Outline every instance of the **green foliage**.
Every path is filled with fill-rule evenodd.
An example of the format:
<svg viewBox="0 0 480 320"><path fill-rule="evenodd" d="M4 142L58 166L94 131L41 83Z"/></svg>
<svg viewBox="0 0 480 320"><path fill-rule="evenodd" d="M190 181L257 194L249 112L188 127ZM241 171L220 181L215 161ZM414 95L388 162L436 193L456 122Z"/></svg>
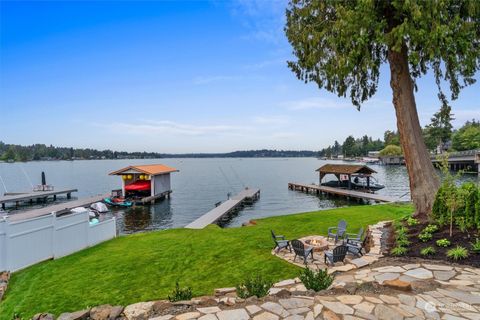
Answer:
<svg viewBox="0 0 480 320"><path fill-rule="evenodd" d="M465 248L461 246L457 246L457 247L451 249L447 251L447 257L457 261L458 260L466 259L469 255L468 250Z"/></svg>
<svg viewBox="0 0 480 320"><path fill-rule="evenodd" d="M434 224L430 224L422 230L424 231L422 232L430 233L434 233L438 231L438 226Z"/></svg>
<svg viewBox="0 0 480 320"><path fill-rule="evenodd" d="M475 239L477 240L473 243L471 243L472 249L475 253L480 253L480 239L478 238Z"/></svg>
<svg viewBox="0 0 480 320"><path fill-rule="evenodd" d="M477 149L480 148L480 122L473 120L471 122L467 121L464 126L463 126L457 131L453 134L452 141L452 148L458 151Z"/></svg>
<svg viewBox="0 0 480 320"><path fill-rule="evenodd" d="M403 154L402 150L400 146L392 145L387 145L385 148L380 151L380 155L383 156L399 156Z"/></svg>
<svg viewBox="0 0 480 320"><path fill-rule="evenodd" d="M255 296L259 298L266 296L273 283L272 281L265 279L260 275L248 278L240 284L236 286L237 294L240 298L244 298L245 299L249 297Z"/></svg>
<svg viewBox="0 0 480 320"><path fill-rule="evenodd" d="M177 280L175 287L175 289L173 290L171 295L168 295L168 300L172 302L180 301L189 300L193 297L193 294L191 289L192 288L188 287L181 288Z"/></svg>
<svg viewBox="0 0 480 320"><path fill-rule="evenodd" d="M433 237L431 233L427 232L423 232L425 231L421 232L418 236L419 240L423 241L421 242L426 242L432 239L432 237Z"/></svg>
<svg viewBox="0 0 480 320"><path fill-rule="evenodd" d="M406 238L397 238L396 241L396 245L399 246L403 247L407 247L412 243Z"/></svg>
<svg viewBox="0 0 480 320"><path fill-rule="evenodd" d="M419 221L416 219L412 217L408 217L408 219L406 221L408 226L413 226L418 225Z"/></svg>
<svg viewBox="0 0 480 320"><path fill-rule="evenodd" d="M441 160L441 168L444 178L441 186L437 192L433 206L432 213L433 217L437 223L443 226L449 223L452 225L454 221L461 230L465 231L469 228L475 227L480 228L480 187L476 184L472 182L463 183L459 188L455 183L457 176L452 176L449 170L448 163L448 155Z"/></svg>
<svg viewBox="0 0 480 320"><path fill-rule="evenodd" d="M424 256L434 255L436 252L435 248L431 246L421 249L420 253L423 257Z"/></svg>
<svg viewBox="0 0 480 320"><path fill-rule="evenodd" d="M401 256L405 255L408 251L408 249L404 247L400 246L397 246L393 248L390 253L395 256Z"/></svg>
<svg viewBox="0 0 480 320"><path fill-rule="evenodd" d="M306 267L299 276L300 279L305 286L309 290L313 290L316 292L326 289L331 285L334 279L333 276L328 274L328 270L326 268L323 270L318 270L317 272L313 271Z"/></svg>
<svg viewBox="0 0 480 320"><path fill-rule="evenodd" d="M439 144L443 145L444 144L451 139L452 131L452 126L451 121L453 120L453 116L451 112L451 107L447 103L443 103L440 109L431 119L431 123L425 127L424 132L425 141L427 145L427 147L431 150L435 149Z"/></svg>
<svg viewBox="0 0 480 320"><path fill-rule="evenodd" d="M361 104L375 94L380 76L380 66L388 59L388 51L400 52L402 48L406 49L411 76L414 80L426 74L431 67L441 94L441 81L448 81L452 99L456 99L462 87L475 82L475 73L479 68L480 47L478 47L480 23L478 18L480 10L480 2L476 0L463 0L460 5L455 1L444 2L440 5L437 1L405 1L401 0L383 1L290 0L287 12L286 33L288 40L292 46L296 60L287 62L290 68L301 81L317 83L319 88L323 88L342 97L348 96L354 105L359 108Z"/></svg>
<svg viewBox="0 0 480 320"><path fill-rule="evenodd" d="M475 226L480 229L480 189L477 184L471 182L467 182L462 184L461 188L465 192L464 200L465 198L464 207L464 215L466 227L471 227Z"/></svg>
<svg viewBox="0 0 480 320"><path fill-rule="evenodd" d="M436 245L440 247L447 247L451 245L451 243L448 239L444 238L445 239L441 239L436 241Z"/></svg>

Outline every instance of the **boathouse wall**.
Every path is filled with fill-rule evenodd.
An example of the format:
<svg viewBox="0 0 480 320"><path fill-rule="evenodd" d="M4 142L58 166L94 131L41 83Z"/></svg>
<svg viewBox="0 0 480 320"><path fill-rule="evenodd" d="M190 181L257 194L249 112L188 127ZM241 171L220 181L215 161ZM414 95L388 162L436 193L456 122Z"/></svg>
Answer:
<svg viewBox="0 0 480 320"><path fill-rule="evenodd" d="M17 222L10 222L7 217L0 221L0 270L16 271L45 260L58 258L81 250L112 238L116 237L116 223L115 218L103 221L97 224L90 225L89 220L89 213L86 211L58 217L54 214L47 215Z"/></svg>
<svg viewBox="0 0 480 320"><path fill-rule="evenodd" d="M153 183L152 196L166 192L171 190L170 175L171 174L161 174L163 175L159 175L152 177Z"/></svg>

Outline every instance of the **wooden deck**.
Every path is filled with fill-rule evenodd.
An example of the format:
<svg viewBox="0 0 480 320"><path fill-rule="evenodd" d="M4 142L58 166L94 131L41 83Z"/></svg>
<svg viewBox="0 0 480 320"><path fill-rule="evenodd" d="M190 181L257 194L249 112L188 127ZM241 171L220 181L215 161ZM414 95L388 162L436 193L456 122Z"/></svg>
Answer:
<svg viewBox="0 0 480 320"><path fill-rule="evenodd" d="M245 189L230 199L222 203L213 209L191 223L184 228L195 229L204 229L207 225L215 223L225 216L232 212L245 203L249 203L253 202L259 198L260 194L260 189Z"/></svg>
<svg viewBox="0 0 480 320"><path fill-rule="evenodd" d="M52 195L55 201L57 195L62 194L66 194L69 199L72 192L77 192L77 189L59 189L61 190L49 191L38 191L26 193L11 194L0 197L0 203L4 210L7 203L15 203L17 206L20 202L27 201L33 202L33 200L42 201L47 201L45 200Z"/></svg>
<svg viewBox="0 0 480 320"><path fill-rule="evenodd" d="M321 193L336 195L353 198L360 199L370 200L378 202L395 202L402 201L398 198L392 197L384 195L381 195L354 190L350 190L318 185L312 184L288 183L288 188L292 190L300 191L310 193L323 194Z"/></svg>
<svg viewBox="0 0 480 320"><path fill-rule="evenodd" d="M50 214L55 211L57 214L61 214L69 212L72 209L76 207L84 207L88 206L93 203L102 201L104 198L110 195L103 195L101 196L95 196L87 198L70 201L58 204L16 213L16 212L8 214L9 221L19 221L38 217Z"/></svg>

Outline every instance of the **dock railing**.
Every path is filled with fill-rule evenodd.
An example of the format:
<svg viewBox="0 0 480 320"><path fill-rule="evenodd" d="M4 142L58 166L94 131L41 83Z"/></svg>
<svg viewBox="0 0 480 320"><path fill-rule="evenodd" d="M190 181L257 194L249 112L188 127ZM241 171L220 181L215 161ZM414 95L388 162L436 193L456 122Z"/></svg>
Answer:
<svg viewBox="0 0 480 320"><path fill-rule="evenodd" d="M89 213L87 211L58 217L54 213L47 215L25 220L13 222L9 221L7 216L0 220L0 270L16 271L45 260L59 258L116 237L116 223L115 218L109 219L93 225L89 224Z"/></svg>

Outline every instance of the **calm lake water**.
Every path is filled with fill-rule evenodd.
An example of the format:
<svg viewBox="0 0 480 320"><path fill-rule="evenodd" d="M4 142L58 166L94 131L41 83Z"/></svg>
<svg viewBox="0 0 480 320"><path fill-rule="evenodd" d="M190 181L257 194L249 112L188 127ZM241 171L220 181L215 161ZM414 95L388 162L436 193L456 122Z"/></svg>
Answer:
<svg viewBox="0 0 480 320"><path fill-rule="evenodd" d="M47 182L58 188L77 188L78 192L73 195L78 198L109 193L113 189L118 189L121 185L120 177L111 176L107 173L126 166L136 164L162 163L177 168L180 172L172 174L172 198L150 206L139 206L125 210L118 210L112 213L117 219L119 233L129 233L148 230L182 227L212 209L215 203L226 199L229 192L235 194L246 186L260 188L262 193L259 201L245 208L229 221L228 226L237 226L251 219L324 209L348 205L347 200L331 199L289 190L287 186L288 182L311 183L318 183L318 173L314 171L327 162L313 158L213 158L208 159L106 160L27 162L29 163L0 163L0 193L4 193L4 184L8 192L30 191L33 185L39 184L41 171L46 172ZM387 187L377 193L395 196L405 195L409 190L406 168L402 166L390 166L370 165L377 173L374 177ZM463 177L463 179L477 181L477 174ZM409 199L409 193L404 198Z"/></svg>

